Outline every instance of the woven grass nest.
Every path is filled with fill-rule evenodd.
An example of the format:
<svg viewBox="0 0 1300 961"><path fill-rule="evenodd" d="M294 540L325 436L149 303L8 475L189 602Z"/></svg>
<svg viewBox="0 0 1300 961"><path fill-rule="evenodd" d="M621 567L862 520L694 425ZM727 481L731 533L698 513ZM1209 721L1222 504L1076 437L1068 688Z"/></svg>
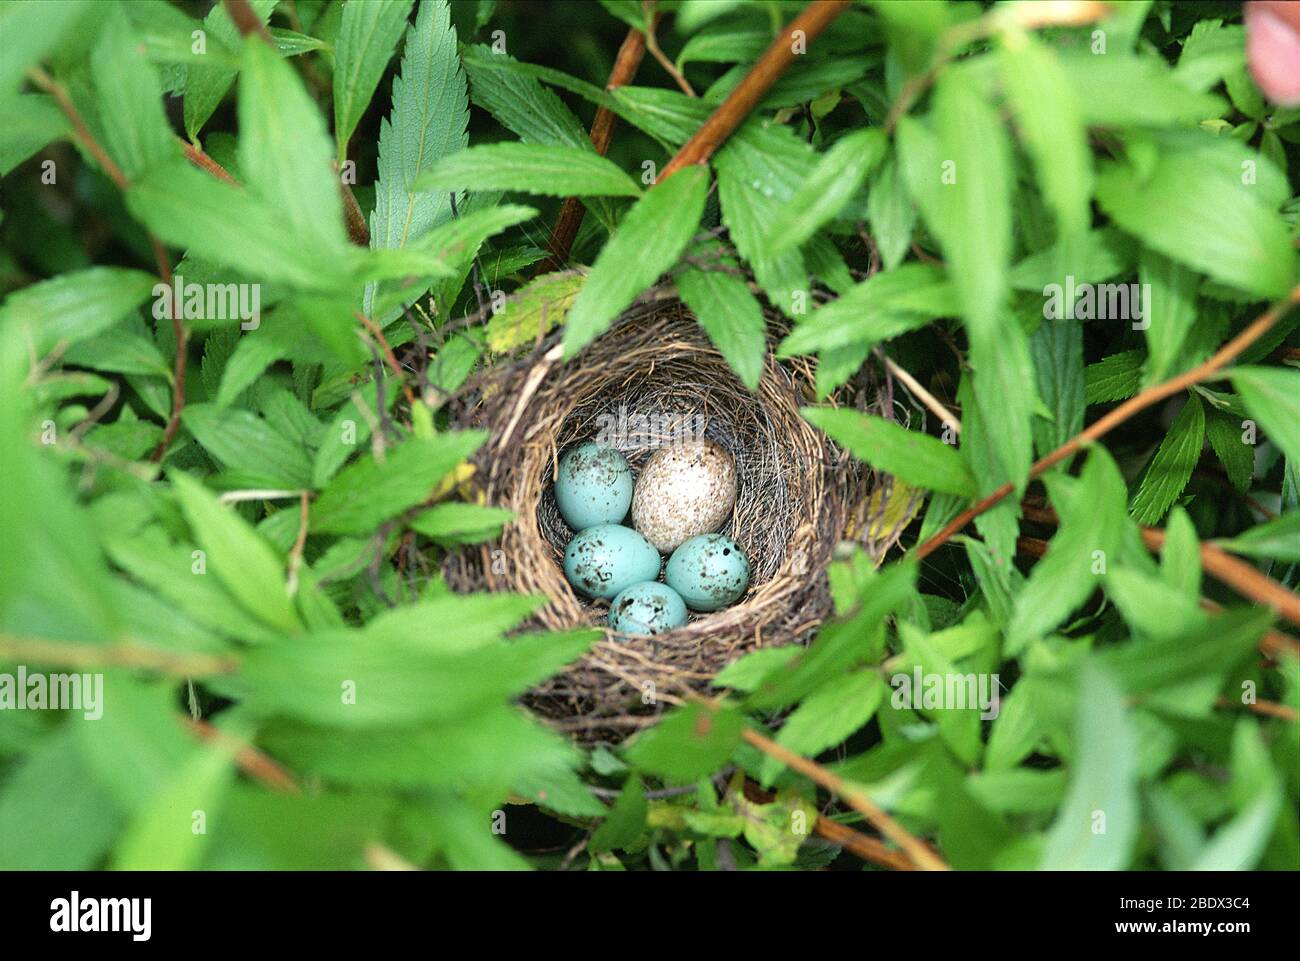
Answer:
<svg viewBox="0 0 1300 961"><path fill-rule="evenodd" d="M719 670L755 648L807 642L832 608L824 568L842 538L882 527L867 515L888 501L889 481L856 462L800 416L799 407L813 402L813 369L809 361L779 362L768 352L757 391L746 390L683 304L653 291L626 312L612 328L568 363L560 359L558 334L541 341L526 359L489 368L448 403L456 426L483 428L491 435L476 456L474 484L485 501L516 513L498 541L464 548L447 556L443 575L457 591L511 591L546 595L550 602L536 614L530 628L606 627L607 601L589 602L575 593L561 570L564 549L574 533L558 514L551 488L560 455L573 444L598 438L623 452L637 477L647 457L674 439L702 436L727 448L736 459L738 491L733 513L721 529L744 547L752 564L750 588L731 608L691 616L686 626L655 636L606 635L582 660L527 694L525 704L546 722L585 743L616 742L655 720L666 704L692 691L704 693ZM860 538L878 559L901 532L902 522L873 538ZM768 317L773 342L787 329L780 317Z"/></svg>

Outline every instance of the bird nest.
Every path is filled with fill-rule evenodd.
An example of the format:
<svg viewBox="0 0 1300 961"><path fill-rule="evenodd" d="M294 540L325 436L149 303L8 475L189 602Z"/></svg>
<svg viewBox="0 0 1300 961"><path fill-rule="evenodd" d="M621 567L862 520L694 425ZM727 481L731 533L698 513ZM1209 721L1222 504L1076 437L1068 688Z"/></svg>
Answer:
<svg viewBox="0 0 1300 961"><path fill-rule="evenodd" d="M528 693L524 703L547 722L585 742L615 741L652 722L665 704L707 689L718 671L747 652L763 647L806 643L831 610L825 567L842 538L855 532L878 559L897 537L905 520L884 531L868 514L882 514L891 483L849 457L799 415L800 407L813 401L813 367L807 360L782 362L767 353L757 390L751 392L737 379L685 306L676 300L652 299L632 307L613 328L570 361L563 362L557 334L544 341L524 360L490 367L448 404L456 426L484 428L491 435L476 457L475 485L485 501L516 513L498 541L452 551L443 565L447 582L455 591L511 591L547 597L531 626L558 629L599 626L607 633L581 660ZM559 515L551 488L560 455L573 444L594 439L623 452L636 476L649 456L665 445L701 437L719 443L734 455L737 473L737 502L720 531L738 541L751 560L750 588L733 606L711 613L693 613L685 626L654 636L622 636L606 628L608 601L589 602L575 593L562 572L563 552L574 533ZM784 333L780 318L768 318L772 335Z"/></svg>

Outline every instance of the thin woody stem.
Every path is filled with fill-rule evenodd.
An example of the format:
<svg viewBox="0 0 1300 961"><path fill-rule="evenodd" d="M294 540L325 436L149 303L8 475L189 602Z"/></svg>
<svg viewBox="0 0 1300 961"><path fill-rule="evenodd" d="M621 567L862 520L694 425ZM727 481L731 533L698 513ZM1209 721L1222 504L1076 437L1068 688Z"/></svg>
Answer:
<svg viewBox="0 0 1300 961"><path fill-rule="evenodd" d="M797 45L800 49L813 40L837 17L849 7L847 0L813 0L777 37L737 86L682 147L660 174L658 183L684 167L706 162L736 129L740 126L794 59Z"/></svg>
<svg viewBox="0 0 1300 961"><path fill-rule="evenodd" d="M547 246L550 253L534 271L535 276L563 269L587 209L578 197L570 197L565 200ZM646 47L646 34L635 28L630 28L621 45L605 89L610 92L633 81L643 59ZM615 113L603 105L597 109L590 131L590 138L596 152L603 156L608 152L616 119Z"/></svg>

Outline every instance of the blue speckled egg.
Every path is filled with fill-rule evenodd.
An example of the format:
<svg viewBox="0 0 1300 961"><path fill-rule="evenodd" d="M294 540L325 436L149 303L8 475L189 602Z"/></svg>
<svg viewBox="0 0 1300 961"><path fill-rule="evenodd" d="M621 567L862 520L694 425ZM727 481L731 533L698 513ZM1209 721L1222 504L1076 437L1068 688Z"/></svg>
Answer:
<svg viewBox="0 0 1300 961"><path fill-rule="evenodd" d="M680 594L687 606L696 611L714 611L734 603L745 591L749 583L750 567L746 554L734 540L721 534L712 533L696 536L686 541L674 551L668 562L665 573L665 582Z"/></svg>
<svg viewBox="0 0 1300 961"><path fill-rule="evenodd" d="M634 635L653 635L662 633L685 624L688 617L686 606L680 595L667 585L654 581L646 581L634 584L624 589L612 600L608 620L609 627L620 633Z"/></svg>
<svg viewBox="0 0 1300 961"><path fill-rule="evenodd" d="M661 560L658 551L641 535L633 529L614 524L600 524L581 531L569 542L564 555L564 572L573 587L589 597L611 599L625 588L639 582L656 580L660 572Z"/></svg>
<svg viewBox="0 0 1300 961"><path fill-rule="evenodd" d="M580 531L599 524L618 523L626 516L632 500L634 485L631 469L625 457L616 450L594 443L584 443L568 450L560 460L554 484L554 495L558 509L571 529Z"/></svg>

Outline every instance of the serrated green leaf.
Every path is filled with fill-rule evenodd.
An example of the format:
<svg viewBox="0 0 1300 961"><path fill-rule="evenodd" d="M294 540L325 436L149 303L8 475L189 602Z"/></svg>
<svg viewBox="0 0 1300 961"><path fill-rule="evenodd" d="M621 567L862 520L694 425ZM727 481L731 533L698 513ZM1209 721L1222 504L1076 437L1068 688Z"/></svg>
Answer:
<svg viewBox="0 0 1300 961"><path fill-rule="evenodd" d="M778 353L781 357L854 345L870 346L927 324L938 317L955 314L959 306L954 290L942 269L927 264L909 263L893 269L879 273L852 288L839 298L817 309L796 325L795 330L782 341Z"/></svg>
<svg viewBox="0 0 1300 961"><path fill-rule="evenodd" d="M287 591L283 564L268 544L231 508L225 507L198 481L180 472L172 472L170 476L182 508L199 544L207 554L207 564L215 576L242 605L269 625L287 632L300 631L301 624Z"/></svg>
<svg viewBox="0 0 1300 961"><path fill-rule="evenodd" d="M1114 354L1085 367L1085 390L1087 403L1092 404L1126 399L1136 394L1141 384L1141 377L1144 355L1142 351L1132 350Z"/></svg>
<svg viewBox="0 0 1300 961"><path fill-rule="evenodd" d="M237 76L237 70L222 64L195 63L189 65L186 75L183 106L184 120L187 135L193 141L197 141L199 131L217 108ZM241 41L239 32L230 19L224 4L215 4L204 20L202 29L221 49L238 50ZM250 0L250 6L259 19L265 23L279 0Z"/></svg>
<svg viewBox="0 0 1300 961"><path fill-rule="evenodd" d="M1136 785L1137 771L1137 736L1126 714L1121 691L1100 667L1088 665L1082 673L1075 729L1076 744L1067 797L1048 835L1039 866L1042 870L1122 870L1128 867L1141 822Z"/></svg>
<svg viewBox="0 0 1300 961"><path fill-rule="evenodd" d="M38 354L43 354L62 340L72 344L93 337L115 324L148 298L157 280L144 272L113 267L93 267L85 270L66 273L23 289L9 296L0 310L0 325L25 328Z"/></svg>
<svg viewBox="0 0 1300 961"><path fill-rule="evenodd" d="M624 751L625 756L638 770L660 776L675 782L686 783L714 773L722 767L741 743L741 733L745 723L742 713L734 708L713 709L699 704L688 704L669 713L652 728L639 734Z"/></svg>
<svg viewBox="0 0 1300 961"><path fill-rule="evenodd" d="M674 278L679 293L713 343L745 386L751 390L756 388L760 379L766 354L766 323L761 307L743 279L722 269L708 271L689 266Z"/></svg>
<svg viewBox="0 0 1300 961"><path fill-rule="evenodd" d="M1282 450L1292 462L1300 462L1300 370L1257 367L1240 367L1232 370L1231 377L1233 385L1241 395L1250 414L1260 422L1268 438Z"/></svg>
<svg viewBox="0 0 1300 961"><path fill-rule="evenodd" d="M907 429L895 423L850 409L804 408L800 411L805 418L862 461L918 487L970 497L976 493L975 479L955 449L930 435Z"/></svg>
<svg viewBox="0 0 1300 961"><path fill-rule="evenodd" d="M1300 512L1292 512L1253 527L1235 537L1216 541L1221 548L1242 554L1300 563Z"/></svg>
<svg viewBox="0 0 1300 961"><path fill-rule="evenodd" d="M182 414L182 422L209 454L225 467L241 474L247 482L261 487L297 490L310 488L311 470L309 457L304 449L264 419L249 411L236 409L220 409L213 404L187 404Z"/></svg>
<svg viewBox="0 0 1300 961"><path fill-rule="evenodd" d="M452 199L444 193L418 193L412 188L416 178L439 159L464 148L467 144L468 104L465 81L456 47L456 37L446 0L421 0L415 23L407 32L399 75L393 82L392 111L380 126L378 173L370 232L372 249L400 249L451 217ZM367 285L363 310L373 316L375 298L394 285L371 286ZM409 291L408 303L423 292L418 289ZM390 316L371 317L382 325Z"/></svg>
<svg viewBox="0 0 1300 961"><path fill-rule="evenodd" d="M334 46L334 113L337 160L341 167L346 158L348 142L371 99L397 43L405 29L412 5L411 0L382 0L378 2L353 2L343 4L340 32Z"/></svg>
<svg viewBox="0 0 1300 961"><path fill-rule="evenodd" d="M1019 653L1029 641L1046 633L1061 623L1092 592L1106 564L1114 564L1121 547L1127 520L1124 509L1126 494L1123 479L1113 461L1103 448L1093 447L1079 477L1077 495L1069 505L1053 495L1053 501L1061 517L1061 524L1045 555L1035 566L1017 600L1015 613L1007 631L1006 654Z"/></svg>
<svg viewBox="0 0 1300 961"><path fill-rule="evenodd" d="M311 507L310 528L316 532L370 534L385 521L428 498L435 484L478 448L487 437L481 431L442 434L430 439L414 438L388 450L382 462L370 455L345 468L324 489Z"/></svg>
<svg viewBox="0 0 1300 961"><path fill-rule="evenodd" d="M642 191L628 175L611 161L589 150L560 145L506 142L467 148L445 157L416 179L412 186L413 191L469 189L478 190L510 190L554 196L639 196Z"/></svg>
<svg viewBox="0 0 1300 961"><path fill-rule="evenodd" d="M564 356L571 357L607 329L617 315L676 262L698 227L703 211L709 180L708 166L696 165L679 171L643 196L628 212L601 252L568 314L564 338Z"/></svg>
<svg viewBox="0 0 1300 961"><path fill-rule="evenodd" d="M884 155L887 143L881 130L872 128L853 132L840 139L820 158L790 199L779 210L771 227L767 257L774 257L807 241L820 227L839 213Z"/></svg>
<svg viewBox="0 0 1300 961"><path fill-rule="evenodd" d="M1205 435L1205 419L1203 406L1197 394L1190 394L1184 406L1169 428L1141 479L1131 506L1131 514L1137 522L1149 526L1159 521L1186 486L1200 457Z"/></svg>

